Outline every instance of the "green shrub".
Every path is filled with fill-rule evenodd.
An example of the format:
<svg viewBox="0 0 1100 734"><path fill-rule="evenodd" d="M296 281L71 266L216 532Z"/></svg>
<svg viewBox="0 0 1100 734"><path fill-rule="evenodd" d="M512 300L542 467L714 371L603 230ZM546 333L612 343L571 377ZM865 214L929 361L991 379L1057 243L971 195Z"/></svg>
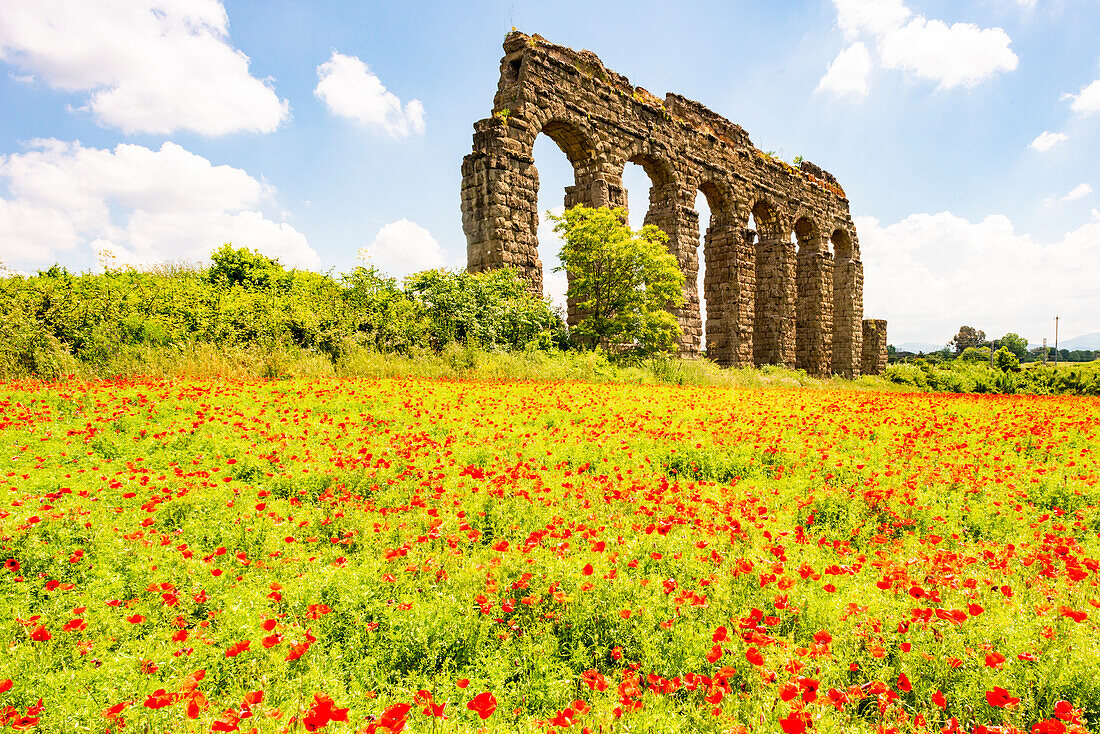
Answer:
<svg viewBox="0 0 1100 734"><path fill-rule="evenodd" d="M23 375L55 377L78 366L105 376L148 357L150 349L169 349L201 344L258 349L265 355L301 349L337 364L350 349L409 354L423 349L441 350L451 343L490 350L547 349L567 344L565 325L546 301L530 294L524 281L511 269L479 273L432 271L412 276L404 288L374 269L358 268L343 276L284 269L276 260L226 245L214 253L211 268L161 267L152 272L130 270L74 275L58 265L29 278L14 276L0 279L0 307L6 318L0 332L0 374L7 377ZM265 373L279 373L277 363L264 367Z"/></svg>

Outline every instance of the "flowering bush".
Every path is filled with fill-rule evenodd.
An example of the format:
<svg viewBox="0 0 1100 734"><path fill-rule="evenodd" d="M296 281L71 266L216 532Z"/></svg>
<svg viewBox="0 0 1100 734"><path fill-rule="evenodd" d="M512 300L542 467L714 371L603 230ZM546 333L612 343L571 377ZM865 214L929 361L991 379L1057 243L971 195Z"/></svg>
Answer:
<svg viewBox="0 0 1100 734"><path fill-rule="evenodd" d="M1096 730L1100 707L1097 575L1100 571L1100 400L562 384L355 380L185 383L145 379L89 383L8 383L0 394L4 503L0 511L0 730L425 732L822 731L1069 734Z"/></svg>

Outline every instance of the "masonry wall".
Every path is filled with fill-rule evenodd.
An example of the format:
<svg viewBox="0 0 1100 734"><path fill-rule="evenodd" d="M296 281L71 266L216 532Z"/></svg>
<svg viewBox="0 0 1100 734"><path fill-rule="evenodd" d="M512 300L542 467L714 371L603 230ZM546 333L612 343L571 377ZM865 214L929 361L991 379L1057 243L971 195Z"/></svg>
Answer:
<svg viewBox="0 0 1100 734"><path fill-rule="evenodd" d="M646 207L646 222L662 228L685 276L685 305L676 312L683 334L678 349L685 356L700 354L702 331L697 284L700 223L694 204L698 191L705 193L712 217L704 236L707 356L726 366L778 364L801 367L817 375L835 372L853 378L861 372L863 267L845 193L830 174L805 161L797 169L756 149L743 129L697 103L670 92L662 101L604 66L594 54L551 44L541 37L512 32L505 40L500 79L491 116L474 124L473 152L463 160L462 209L469 270L515 266L541 295L543 273L538 251L538 174L531 152L539 134L553 138L574 167L575 183L564 191L565 205ZM649 201L627 201L621 177L627 162L640 163L651 180Z"/></svg>
<svg viewBox="0 0 1100 734"><path fill-rule="evenodd" d="M863 336L862 340L861 373L868 375L879 375L883 374L888 360L886 322L885 320L868 319L863 321L862 326Z"/></svg>

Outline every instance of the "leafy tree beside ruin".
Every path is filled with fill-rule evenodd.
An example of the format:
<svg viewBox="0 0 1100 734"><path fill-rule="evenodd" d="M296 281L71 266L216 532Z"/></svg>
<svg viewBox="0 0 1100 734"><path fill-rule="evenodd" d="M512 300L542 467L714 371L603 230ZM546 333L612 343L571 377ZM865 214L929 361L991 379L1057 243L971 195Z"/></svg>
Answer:
<svg viewBox="0 0 1100 734"><path fill-rule="evenodd" d="M1018 360L1022 360L1026 358L1028 354L1028 341L1015 333L1007 333L1000 339L996 341L999 348L1006 348L1015 355Z"/></svg>
<svg viewBox="0 0 1100 734"><path fill-rule="evenodd" d="M561 269L569 273L570 281L567 296L582 316L572 331L574 338L587 348L601 348L613 352L648 354L671 350L681 332L675 317L668 309L683 305L682 287L684 278L673 255L667 249L668 236L655 226L648 225L635 233L626 223L626 210L618 208L576 206L557 216L550 215L564 241L560 255Z"/></svg>
<svg viewBox="0 0 1100 734"><path fill-rule="evenodd" d="M949 343L955 350L956 354L961 354L969 347L979 348L986 343L986 336L984 332L967 325L963 325L955 336Z"/></svg>

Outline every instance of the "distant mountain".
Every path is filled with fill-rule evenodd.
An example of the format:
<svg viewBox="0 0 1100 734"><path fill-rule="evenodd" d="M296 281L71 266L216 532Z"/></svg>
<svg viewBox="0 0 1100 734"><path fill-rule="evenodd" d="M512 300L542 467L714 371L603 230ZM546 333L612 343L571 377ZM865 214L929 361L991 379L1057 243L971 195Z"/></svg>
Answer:
<svg viewBox="0 0 1100 734"><path fill-rule="evenodd" d="M942 344L911 342L905 342L900 344L895 345L898 351L910 352L915 354L924 352L926 354L941 350L946 345Z"/></svg>
<svg viewBox="0 0 1100 734"><path fill-rule="evenodd" d="M1082 335L1071 339L1059 340L1058 348L1072 351L1077 350L1100 350L1100 332L1093 332L1093 333Z"/></svg>

